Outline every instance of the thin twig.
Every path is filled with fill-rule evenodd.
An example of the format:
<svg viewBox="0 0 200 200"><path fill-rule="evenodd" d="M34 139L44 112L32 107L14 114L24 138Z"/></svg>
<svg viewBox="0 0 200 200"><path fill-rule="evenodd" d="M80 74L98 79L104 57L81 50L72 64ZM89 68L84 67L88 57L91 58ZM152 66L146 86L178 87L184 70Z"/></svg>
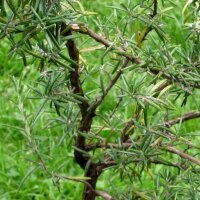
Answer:
<svg viewBox="0 0 200 200"><path fill-rule="evenodd" d="M86 185L88 185L88 187L92 188L92 191L93 189L91 185L86 181L81 179L83 177L78 178L74 177L71 177L59 174L55 173L52 173L52 177L54 177L60 179L64 179L73 181L82 183Z"/></svg>
<svg viewBox="0 0 200 200"><path fill-rule="evenodd" d="M102 36L94 32L85 25L81 25L76 23L77 24L72 24L71 29L73 31L79 32L83 34L85 34L89 36L98 42L102 44L107 47L112 47L110 48L116 52L114 53L116 53L125 57L129 60L136 64L140 64L141 63L140 60L133 56L129 54L128 53L128 52L119 47L116 46L111 42Z"/></svg>
<svg viewBox="0 0 200 200"><path fill-rule="evenodd" d="M193 111L185 114L181 117L179 117L175 119L162 123L165 127L169 128L174 125L178 123L182 122L182 123L192 119L199 118L200 116L200 112ZM124 147L122 148L127 148L131 146L131 143L129 142L125 142L125 140L122 144L122 145L111 143L100 143L96 145L97 144L90 144L86 145L85 150L88 151L92 150L96 148L111 148L109 147L117 148ZM187 145L194 146L190 141L188 141L181 137L178 137L172 134L169 131L165 133L169 138L174 139L176 138L184 141ZM126 134L133 126L135 121L131 120L129 121L128 121L122 132L124 134Z"/></svg>
<svg viewBox="0 0 200 200"><path fill-rule="evenodd" d="M49 175L51 175L51 174L46 165L45 161L42 157L36 143L35 142L33 137L31 133L31 126L30 128L29 124L26 114L24 107L24 104L19 94L17 94L18 96L19 105L18 108L22 116L22 119L24 123L24 130L29 142L33 151L37 157L41 165L45 172ZM19 91L19 88L17 88L17 91Z"/></svg>
<svg viewBox="0 0 200 200"><path fill-rule="evenodd" d="M109 119L113 119L112 118L117 110L117 109L122 101L122 97L120 97L114 108L109 116ZM96 133L95 135L99 135L99 134L106 126L107 125L103 125Z"/></svg>
<svg viewBox="0 0 200 200"><path fill-rule="evenodd" d="M112 88L120 77L123 72L122 73L122 69L126 67L129 61L130 60L126 59L122 61L122 65L121 67L114 77L110 82L101 96L98 97L93 105L92 104L90 109L89 107L90 112L94 112L96 109L102 102L105 98L108 93Z"/></svg>
<svg viewBox="0 0 200 200"><path fill-rule="evenodd" d="M181 169L182 169L184 168L180 165L182 164L176 163L172 163L166 160L164 160L161 158L155 158L149 157L151 158L148 158L147 162L150 164L155 164L164 165L170 167L175 167ZM109 167L117 165L117 164L113 159L109 157L110 158L105 159L105 163L104 163L101 165L102 169L102 170ZM131 160L131 163L141 163L143 160L139 158L135 158L134 160ZM127 164L130 164L129 160L128 162L127 160ZM128 144L131 146L131 143ZM116 147L116 145L113 146Z"/></svg>
<svg viewBox="0 0 200 200"><path fill-rule="evenodd" d="M50 175L51 175L50 171L48 169L44 160L41 155L39 150L35 142L34 143L34 139L32 137L31 133L30 128L27 121L25 123L25 132L28 138L30 144L35 154L38 158L39 161L42 166L42 167L47 174Z"/></svg>
<svg viewBox="0 0 200 200"><path fill-rule="evenodd" d="M153 2L154 6L153 13L150 15L153 19L157 14L157 10L158 4L157 0L154 0L154 4Z"/></svg>
<svg viewBox="0 0 200 200"><path fill-rule="evenodd" d="M103 191L95 190L96 195L99 196L100 196L106 200L118 200L115 198Z"/></svg>
<svg viewBox="0 0 200 200"><path fill-rule="evenodd" d="M171 146L167 147L164 147L163 149L175 154L180 156L181 157L190 161L200 166L200 160L199 160L196 158L190 155L185 153L180 150L179 150L174 147L169 147Z"/></svg>
<svg viewBox="0 0 200 200"><path fill-rule="evenodd" d="M174 147L168 146L170 147L163 147L163 145L161 145L161 149L163 149L175 154L176 154L181 157L190 161L200 166L200 160L199 160L196 158L179 150ZM116 148L128 148L133 144L131 143L123 143L122 145L116 144L112 144L110 143L105 145L105 144L101 143L101 144L94 146L95 145L86 146L86 149L89 150L93 149L94 148L111 148L109 147ZM159 164L168 165L169 167L169 163L162 162L159 160L153 159L148 160L152 163L157 164ZM180 167L179 165L175 164L170 164L172 166L176 167ZM110 163L108 162L106 166L106 163L104 166L106 169L107 165L109 165L110 167ZM140 162L142 160L138 159L134 161L136 162ZM113 161L112 164L113 165L114 165Z"/></svg>
<svg viewBox="0 0 200 200"><path fill-rule="evenodd" d="M169 128L174 125L179 123L183 123L184 122L192 119L199 118L200 116L200 112L198 112L192 111L194 112L190 112L185 114L181 117L179 117L177 118L163 123L164 125L165 126Z"/></svg>
<svg viewBox="0 0 200 200"><path fill-rule="evenodd" d="M127 148L131 146L133 144L128 142L126 143L119 144L113 143L105 143L93 144L89 144L85 146L85 150L88 151L93 150L97 148L112 148L110 147L115 148Z"/></svg>

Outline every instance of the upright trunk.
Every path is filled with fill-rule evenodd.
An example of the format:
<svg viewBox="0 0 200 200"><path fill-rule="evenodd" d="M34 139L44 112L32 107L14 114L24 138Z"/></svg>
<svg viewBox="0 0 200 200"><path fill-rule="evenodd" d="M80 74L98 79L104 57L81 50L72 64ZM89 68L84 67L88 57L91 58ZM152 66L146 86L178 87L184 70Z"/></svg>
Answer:
<svg viewBox="0 0 200 200"><path fill-rule="evenodd" d="M68 39L70 40L67 40L66 44L70 58L75 63L71 63L71 68L74 69L70 71L70 78L71 86L73 90L74 94L81 95L79 96L84 97L84 91L83 91L80 79L79 68L79 52L74 40L72 39ZM83 194L83 200L94 200L96 196L95 191L96 183L101 170L98 170L98 165L92 163L89 167L85 175L91 178L88 182L87 180L88 185L85 185L84 191ZM88 133L90 130L93 118L95 115L95 111L91 111L88 114L88 110L90 106L88 101L86 100L79 103L79 107L81 112L82 119L81 120L78 128L79 132L83 132ZM82 152L76 149L75 148L74 154L76 162L78 163L83 170L85 170L85 168L89 159L89 157ZM75 145L78 149L85 150L85 137L80 134L78 134L76 138L76 143ZM72 31L68 29L68 31L64 33L64 36L68 36L72 35ZM63 23L61 27L61 32L65 30L68 27Z"/></svg>
<svg viewBox="0 0 200 200"><path fill-rule="evenodd" d="M92 178L86 182L90 183L89 184L85 186L83 194L83 200L95 200L96 195L94 191L96 187L97 180L99 176L101 173L102 172L98 170L98 165L96 164L91 164L89 167L87 173L86 171L86 176Z"/></svg>

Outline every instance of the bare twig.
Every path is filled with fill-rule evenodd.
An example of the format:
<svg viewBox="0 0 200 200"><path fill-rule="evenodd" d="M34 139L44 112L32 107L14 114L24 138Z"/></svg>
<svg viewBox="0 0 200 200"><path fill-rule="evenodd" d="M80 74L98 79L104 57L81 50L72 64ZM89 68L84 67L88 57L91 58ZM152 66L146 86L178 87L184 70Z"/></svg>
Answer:
<svg viewBox="0 0 200 200"><path fill-rule="evenodd" d="M115 198L103 191L95 190L96 195L99 196L100 196L106 200L118 200Z"/></svg>
<svg viewBox="0 0 200 200"><path fill-rule="evenodd" d="M200 117L200 112L198 112L192 111L194 112L190 112L185 114L181 117L179 117L175 119L165 122L164 121L164 126L168 127L168 128L178 123L182 123L189 120L193 119L198 118Z"/></svg>
<svg viewBox="0 0 200 200"><path fill-rule="evenodd" d="M112 47L110 48L116 52L114 53L120 54L118 55L123 55L125 57L129 60L136 64L140 64L141 63L140 60L135 57L131 56L133 55L128 54L128 52L119 47L115 46L112 42L108 41L107 39L100 35L96 33L91 30L85 25L81 25L76 23L77 24L72 24L71 29L71 30L82 33L83 34L85 34L89 36L98 42L102 44L107 47Z"/></svg>
<svg viewBox="0 0 200 200"><path fill-rule="evenodd" d="M164 150L166 150L172 153L176 154L185 159L189 160L189 161L194 163L200 166L200 160L199 160L196 158L190 155L185 153L180 150L179 150L174 147L169 147L171 146L167 147L164 147Z"/></svg>
<svg viewBox="0 0 200 200"><path fill-rule="evenodd" d="M51 174L46 165L45 161L42 157L36 143L35 142L33 137L31 133L31 128L28 121L26 113L24 107L24 103L21 98L19 94L17 92L19 104L18 108L22 116L22 119L24 123L24 130L27 137L29 143L33 151L37 157L40 163L40 164L46 173L51 176ZM16 88L18 92L20 89L20 88Z"/></svg>

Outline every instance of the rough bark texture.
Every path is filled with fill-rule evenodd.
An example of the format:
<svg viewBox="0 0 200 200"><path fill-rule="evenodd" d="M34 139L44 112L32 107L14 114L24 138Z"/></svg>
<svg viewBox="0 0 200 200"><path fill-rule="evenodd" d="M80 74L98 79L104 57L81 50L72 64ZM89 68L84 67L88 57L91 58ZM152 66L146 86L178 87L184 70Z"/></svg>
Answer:
<svg viewBox="0 0 200 200"><path fill-rule="evenodd" d="M85 151L85 137L79 134L81 132L83 132L88 133L90 130L93 118L95 115L95 111L89 112L88 113L89 106L90 108L89 102L85 101L84 101L79 104L82 119L81 119L78 130L78 134L76 138L76 142L75 145L77 149L74 150L74 154L76 162L78 163L83 170L85 170L86 165L89 159L90 158L78 149ZM73 39L69 39L66 44L70 58L71 59L76 62L73 64L71 64L71 68L73 69L70 73L70 80L72 89L74 93L84 97L84 92L81 85L79 71L79 52L74 40ZM100 174L100 173L97 169L97 165L92 163L88 168L88 169L85 175L91 178L88 182L89 184L85 186L84 192L83 195L83 200L94 200L96 196L95 192L94 192L96 185L97 179ZM63 34L66 36L72 35L72 31L70 30L66 32ZM66 30L66 26L64 23L62 26L62 30Z"/></svg>
<svg viewBox="0 0 200 200"><path fill-rule="evenodd" d="M96 164L91 164L86 173L87 178L88 177L92 177L91 178L88 182L92 187L95 191L97 180L101 172L102 171L98 171L98 165ZM96 196L96 193L93 191L86 185L84 190L83 199L84 200L94 200Z"/></svg>

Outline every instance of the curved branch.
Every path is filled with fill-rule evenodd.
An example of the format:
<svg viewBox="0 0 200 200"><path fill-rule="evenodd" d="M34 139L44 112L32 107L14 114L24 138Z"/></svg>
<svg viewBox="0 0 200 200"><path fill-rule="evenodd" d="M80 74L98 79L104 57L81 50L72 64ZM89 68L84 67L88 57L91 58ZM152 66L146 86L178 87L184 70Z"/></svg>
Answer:
<svg viewBox="0 0 200 200"><path fill-rule="evenodd" d="M184 151L179 150L174 147L171 146L167 147L163 147L163 145L161 145L161 149L163 149L172 153L176 154L181 157L190 161L200 166L200 160L190 155L183 152ZM91 150L95 148L108 148L112 147L113 148L120 148L125 147L123 148L128 148L133 144L131 143L124 143L121 145L109 143L110 144L101 143L101 144L94 146L95 145L86 146L87 151L88 150ZM151 163L158 164L162 164L164 165L177 167L181 168L182 167L176 164L173 164L165 162L155 159L151 159L149 160ZM115 165L115 162L114 164L112 160L110 164L109 162L104 165L104 168L107 168L108 166ZM135 162L139 162L141 161L140 159L136 159Z"/></svg>
<svg viewBox="0 0 200 200"><path fill-rule="evenodd" d="M98 42L102 44L107 47L111 47L112 50L114 50L114 52L125 57L132 62L136 64L140 64L142 62L139 59L131 55L126 51L121 48L114 45L113 44L113 43L107 40L107 39L100 35L96 33L91 30L85 25L81 25L77 23L71 25L71 30L77 32L84 34L89 36Z"/></svg>
<svg viewBox="0 0 200 200"><path fill-rule="evenodd" d="M135 57L131 55L125 50L122 49L122 48L114 46L113 43L108 40L99 34L96 33L90 29L85 25L81 25L77 23L74 23L69 26L71 26L71 30L77 32L87 35L95 40L100 43L107 47L111 47L112 50L115 50L115 54L116 53L125 57L133 63L136 64L141 64L142 62L140 59ZM164 79L165 78L171 82L175 82L180 84L182 86L186 85L185 84L185 82L178 77L174 77L170 75L163 72L162 71L161 75ZM160 73L161 71L161 70L154 68L149 68L149 70L152 74L156 75ZM200 89L200 85L195 83L189 83L188 87L189 86L195 88ZM147 68L149 66L146 64L142 65L144 66L140 66L143 68Z"/></svg>
<svg viewBox="0 0 200 200"><path fill-rule="evenodd" d="M88 188L89 187L92 192L96 194L96 196L100 196L106 200L116 200L116 199L104 191L95 190L91 185L91 184L84 180L80 179L82 177L78 178L74 177L70 177L54 173L53 175L52 173L52 177L54 177L60 179L64 179L73 181L85 184Z"/></svg>
<svg viewBox="0 0 200 200"><path fill-rule="evenodd" d="M74 40L73 39L69 39L66 43L66 47L67 47L70 58L75 62L70 65L73 70L70 71L70 80L72 88L74 93L84 97L84 94L80 80L79 69L79 52ZM93 190L87 185L89 184L94 190L96 186L97 179L101 172L97 170L96 164L91 163L88 170L87 171L86 176L87 176L91 178L91 179L85 182L89 183L85 185L83 196L83 199L89 199L94 200L95 198L95 194ZM88 109L90 106L88 101L84 101L79 104L82 118L80 122L78 130L81 132L86 132L87 134L90 130L93 118L95 115L95 110L88 113ZM84 152L77 150L79 149L84 151L85 147L85 137L80 134L79 133L76 137L76 145L75 143L76 148L74 151L74 156L76 161L80 166L81 168L85 170L86 164L88 163L89 157L83 153ZM72 31L70 30L66 31L63 33L64 30L66 30L66 26L67 25L63 24L62 25L61 31L64 36L68 36L72 35Z"/></svg>
<svg viewBox="0 0 200 200"><path fill-rule="evenodd" d="M176 154L181 157L190 161L191 162L192 162L200 166L200 160L199 160L196 158L190 155L185 153L180 150L179 150L174 147L169 147L171 146L167 147L164 147L164 149L172 153Z"/></svg>
<svg viewBox="0 0 200 200"><path fill-rule="evenodd" d="M94 191L97 196L101 196L103 199L108 200L118 200L107 193L103 191L96 190Z"/></svg>

